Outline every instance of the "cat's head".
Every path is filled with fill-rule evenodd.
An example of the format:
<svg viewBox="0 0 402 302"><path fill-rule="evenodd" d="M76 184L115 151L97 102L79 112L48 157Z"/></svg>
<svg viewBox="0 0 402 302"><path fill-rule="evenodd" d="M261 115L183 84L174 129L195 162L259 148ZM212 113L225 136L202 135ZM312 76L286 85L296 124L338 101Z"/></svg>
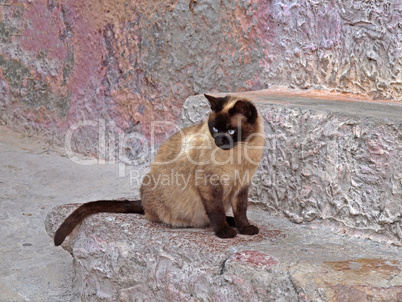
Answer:
<svg viewBox="0 0 402 302"><path fill-rule="evenodd" d="M205 96L209 101L212 111L209 116L208 121L208 125L211 135L214 139L216 145L223 150L228 150L234 147L241 142L247 142L256 133L261 130L257 109L250 101L245 99L231 96L217 97L205 94Z"/></svg>

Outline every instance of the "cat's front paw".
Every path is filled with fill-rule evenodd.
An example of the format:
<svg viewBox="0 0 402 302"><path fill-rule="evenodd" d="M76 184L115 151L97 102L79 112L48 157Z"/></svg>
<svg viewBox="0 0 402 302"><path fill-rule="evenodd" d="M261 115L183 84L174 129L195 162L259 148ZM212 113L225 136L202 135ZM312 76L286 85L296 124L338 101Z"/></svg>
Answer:
<svg viewBox="0 0 402 302"><path fill-rule="evenodd" d="M220 238L232 238L236 236L237 234L237 230L231 227L226 227L216 232L216 236L218 236Z"/></svg>
<svg viewBox="0 0 402 302"><path fill-rule="evenodd" d="M240 234L250 235L254 235L259 233L259 228L257 226L251 225L249 225L244 227L238 228Z"/></svg>

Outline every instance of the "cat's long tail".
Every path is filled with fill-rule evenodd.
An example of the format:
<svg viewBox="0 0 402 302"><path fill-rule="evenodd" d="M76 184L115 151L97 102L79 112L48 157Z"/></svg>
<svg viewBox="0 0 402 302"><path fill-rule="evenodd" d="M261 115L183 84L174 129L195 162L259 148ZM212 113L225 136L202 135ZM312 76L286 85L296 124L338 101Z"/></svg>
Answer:
<svg viewBox="0 0 402 302"><path fill-rule="evenodd" d="M61 245L65 239L74 229L77 225L87 217L93 214L102 212L115 213L133 213L144 214L144 209L143 209L141 200L100 200L86 203L77 208L75 211L70 214L57 230L54 236L54 244L57 246Z"/></svg>

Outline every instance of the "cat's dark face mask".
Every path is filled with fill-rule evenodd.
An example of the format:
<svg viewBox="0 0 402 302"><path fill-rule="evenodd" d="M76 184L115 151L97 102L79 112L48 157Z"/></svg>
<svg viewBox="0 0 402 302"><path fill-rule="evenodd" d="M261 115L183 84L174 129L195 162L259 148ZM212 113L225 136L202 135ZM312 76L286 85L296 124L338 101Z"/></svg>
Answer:
<svg viewBox="0 0 402 302"><path fill-rule="evenodd" d="M224 150L228 150L234 148L238 143L245 140L250 134L254 133L254 126L258 114L253 104L248 101L239 100L233 104L229 96L223 97L213 97L209 95L205 95L208 100L209 100L212 111L209 118L208 123L209 130L215 142L216 146Z"/></svg>

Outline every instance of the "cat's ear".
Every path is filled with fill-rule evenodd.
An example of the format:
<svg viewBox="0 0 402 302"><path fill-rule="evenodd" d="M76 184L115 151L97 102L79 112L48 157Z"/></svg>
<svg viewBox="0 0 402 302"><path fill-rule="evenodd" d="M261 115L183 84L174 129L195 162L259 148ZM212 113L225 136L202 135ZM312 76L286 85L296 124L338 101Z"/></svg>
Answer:
<svg viewBox="0 0 402 302"><path fill-rule="evenodd" d="M210 95L204 94L204 95L208 100L210 104L211 109L216 112L218 112L222 110L224 105L227 101L228 98L226 97L215 97Z"/></svg>
<svg viewBox="0 0 402 302"><path fill-rule="evenodd" d="M245 100L245 101L240 100L235 103L235 105L229 110L229 114L233 115L236 114L240 114L244 116L248 119L249 122L253 123L257 117L258 114L256 109L254 105L250 102Z"/></svg>

